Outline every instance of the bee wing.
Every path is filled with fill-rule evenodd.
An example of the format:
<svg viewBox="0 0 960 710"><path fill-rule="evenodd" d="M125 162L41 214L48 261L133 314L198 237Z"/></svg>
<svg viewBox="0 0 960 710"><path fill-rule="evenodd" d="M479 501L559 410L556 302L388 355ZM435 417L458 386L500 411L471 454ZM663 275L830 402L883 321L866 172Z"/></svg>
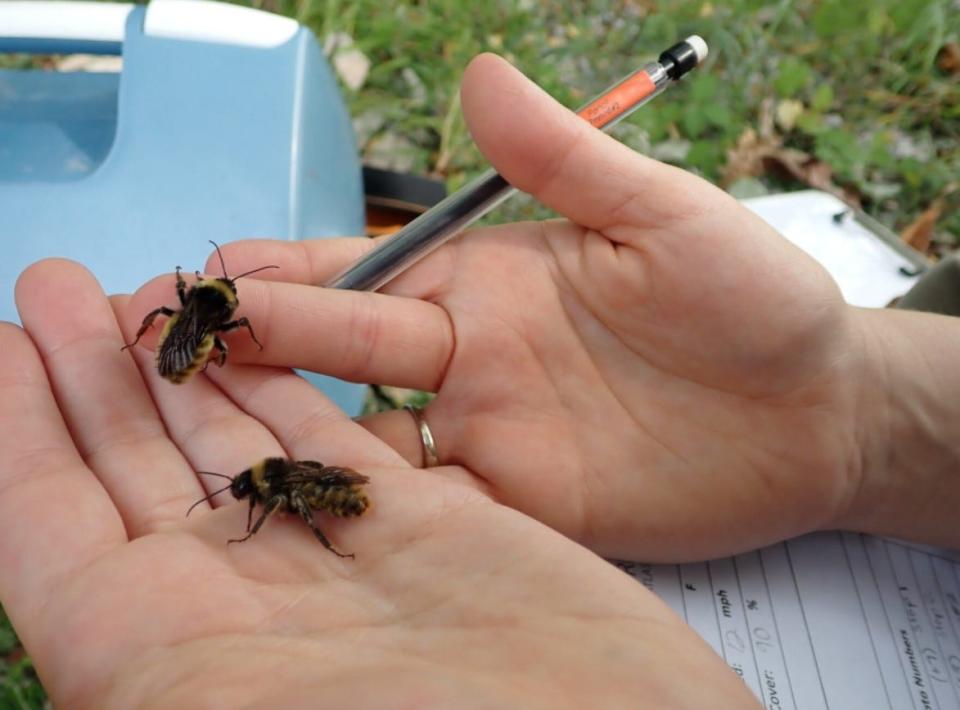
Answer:
<svg viewBox="0 0 960 710"><path fill-rule="evenodd" d="M286 478L289 483L313 482L328 486L338 486L361 485L369 482L369 478L347 467L327 466L315 461L298 461L295 466L295 470Z"/></svg>
<svg viewBox="0 0 960 710"><path fill-rule="evenodd" d="M369 478L350 468L333 466L329 466L324 468L321 474L321 480L329 485L361 485L369 482Z"/></svg>
<svg viewBox="0 0 960 710"><path fill-rule="evenodd" d="M197 308L194 301L188 301L183 310L177 315L177 319L170 329L160 346L157 357L158 367L161 374L184 372L192 363L197 351L207 334L206 328L198 317Z"/></svg>

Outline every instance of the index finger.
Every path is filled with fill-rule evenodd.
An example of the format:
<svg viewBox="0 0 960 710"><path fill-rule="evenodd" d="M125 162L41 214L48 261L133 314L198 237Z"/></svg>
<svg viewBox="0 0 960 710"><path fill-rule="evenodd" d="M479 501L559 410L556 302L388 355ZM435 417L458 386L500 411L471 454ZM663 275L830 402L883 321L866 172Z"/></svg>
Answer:
<svg viewBox="0 0 960 710"><path fill-rule="evenodd" d="M262 352L244 330L226 335L231 361L305 369L356 382L369 382L434 391L440 384L454 348L453 326L446 309L427 301L390 294L325 289L314 285L326 274L331 275L361 249L341 251L341 259L328 260L329 252L339 250L338 240L317 240L313 242L274 242L261 240L231 244L222 249L229 269L238 273L271 263L280 266L237 283L239 305L236 316L247 317L263 346ZM128 338L144 314L171 300L171 278L166 275L148 283L135 294L122 318ZM144 344L152 342L145 335Z"/></svg>

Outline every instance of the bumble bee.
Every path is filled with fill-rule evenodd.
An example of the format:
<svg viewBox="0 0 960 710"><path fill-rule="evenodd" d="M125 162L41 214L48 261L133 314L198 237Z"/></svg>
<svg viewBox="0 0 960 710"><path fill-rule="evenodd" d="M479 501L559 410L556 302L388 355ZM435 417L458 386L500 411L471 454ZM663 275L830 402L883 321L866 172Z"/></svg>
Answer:
<svg viewBox="0 0 960 710"><path fill-rule="evenodd" d="M177 384L182 383L208 365L208 357L215 346L219 352L215 362L222 367L227 359L228 349L217 333L227 332L243 327L247 328L253 341L263 350L247 318L231 319L239 304L235 283L238 279L264 269L280 267L271 265L258 268L231 279L227 276L224 262L219 247L211 241L217 251L224 274L222 278L203 278L196 272L197 283L189 289L181 274L181 266L176 266L176 291L182 308L178 311L162 305L145 316L133 342L125 345L122 351L136 344L159 314L169 317L161 331L156 350L156 363L161 376Z"/></svg>
<svg viewBox="0 0 960 710"><path fill-rule="evenodd" d="M349 468L325 465L311 460L296 461L272 456L263 460L233 477L222 474L202 471L197 473L227 478L232 483L195 502L187 512L187 516L199 504L228 489L236 499L250 498L245 538L229 539L228 543L243 542L256 534L267 518L276 511L292 511L298 513L325 547L339 557L355 558L353 554L343 554L335 549L313 520L313 510L324 510L338 517L361 516L369 506L369 500L360 487L368 482L369 478ZM253 524L253 510L258 503L263 504L263 512Z"/></svg>

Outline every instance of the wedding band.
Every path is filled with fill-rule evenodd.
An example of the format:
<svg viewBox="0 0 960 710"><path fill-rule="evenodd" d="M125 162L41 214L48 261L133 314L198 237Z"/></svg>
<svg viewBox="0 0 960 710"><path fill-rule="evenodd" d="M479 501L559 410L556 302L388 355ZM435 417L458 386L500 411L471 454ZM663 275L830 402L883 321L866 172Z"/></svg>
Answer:
<svg viewBox="0 0 960 710"><path fill-rule="evenodd" d="M424 417L424 410L420 407L408 404L403 407L411 413L418 428L421 440L423 452L425 468L440 466L435 440L432 432Z"/></svg>

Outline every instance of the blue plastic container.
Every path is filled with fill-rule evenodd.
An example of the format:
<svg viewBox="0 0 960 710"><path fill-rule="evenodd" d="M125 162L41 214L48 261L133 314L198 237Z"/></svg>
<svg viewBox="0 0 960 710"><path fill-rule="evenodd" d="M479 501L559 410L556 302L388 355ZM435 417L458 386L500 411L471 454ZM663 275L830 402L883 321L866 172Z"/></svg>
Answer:
<svg viewBox="0 0 960 710"><path fill-rule="evenodd" d="M364 225L361 171L349 119L332 73L312 34L292 21L245 8L193 0L156 0L149 6L109 6L122 13L123 38L68 31L61 37L0 36L0 51L69 51L78 49L123 53L121 73L70 73L0 70L0 319L18 321L12 296L15 278L28 264L48 256L68 257L84 263L95 273L108 293L131 292L147 280L180 264L188 272L203 266L211 249L208 239L223 243L247 237L300 238L362 234ZM310 376L350 414L359 412L364 390L358 385ZM53 3L0 3L0 11L31 12ZM239 17L244 30L234 40L229 22ZM69 3L72 13L88 3ZM199 25L213 27L205 36Z"/></svg>

